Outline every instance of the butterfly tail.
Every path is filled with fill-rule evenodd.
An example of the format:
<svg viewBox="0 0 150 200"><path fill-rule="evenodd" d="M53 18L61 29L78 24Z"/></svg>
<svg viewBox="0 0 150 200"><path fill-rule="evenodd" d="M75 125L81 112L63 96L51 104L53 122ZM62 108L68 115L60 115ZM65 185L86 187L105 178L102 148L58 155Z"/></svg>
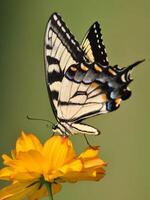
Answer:
<svg viewBox="0 0 150 200"><path fill-rule="evenodd" d="M130 77L132 69L141 63L145 61L145 59L138 61L132 64L127 67L123 68L123 69L120 74L120 75L122 78L123 82L126 82L126 84L129 84L132 80Z"/></svg>
<svg viewBox="0 0 150 200"><path fill-rule="evenodd" d="M120 102L128 99L131 95L131 91L128 86L132 81L133 79L130 77L132 69L138 65L139 64L145 61L146 60L140 60L128 66L129 67L120 68L117 66L113 66L115 67L111 69L114 69L116 73L116 76L114 77L114 81L112 80L108 80L109 85L113 86L112 87L110 91L108 97L109 95L109 101L107 103L107 110L112 111L113 111L119 108Z"/></svg>
<svg viewBox="0 0 150 200"><path fill-rule="evenodd" d="M127 67L123 68L120 73L120 78L122 82L122 86L120 90L121 98L122 100L126 100L127 99L131 96L131 92L128 87L128 85L134 80L130 77L131 75L131 73L132 69L141 63L145 61L145 59L141 60L140 60L132 64Z"/></svg>

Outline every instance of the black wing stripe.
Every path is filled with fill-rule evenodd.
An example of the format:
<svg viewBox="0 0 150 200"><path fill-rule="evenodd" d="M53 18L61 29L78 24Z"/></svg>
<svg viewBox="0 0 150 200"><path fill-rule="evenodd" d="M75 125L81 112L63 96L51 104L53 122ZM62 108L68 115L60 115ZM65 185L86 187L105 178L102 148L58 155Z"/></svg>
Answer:
<svg viewBox="0 0 150 200"><path fill-rule="evenodd" d="M59 65L59 60L55 58L48 55L49 56L46 56L48 64L51 65L51 64L55 64Z"/></svg>
<svg viewBox="0 0 150 200"><path fill-rule="evenodd" d="M48 44L46 44L46 49L51 50L52 48L53 47Z"/></svg>
<svg viewBox="0 0 150 200"><path fill-rule="evenodd" d="M57 100L58 98L58 91L54 90L50 92L52 93L51 94L53 98L53 100Z"/></svg>
<svg viewBox="0 0 150 200"><path fill-rule="evenodd" d="M89 105L95 103L96 104L100 104L97 102L93 102L83 103L69 102L69 106L72 105L76 106L77 105L82 105L80 106ZM63 101L65 102L61 101L61 102L58 104L62 106L66 106L67 105L68 107L68 103L68 102Z"/></svg>
<svg viewBox="0 0 150 200"><path fill-rule="evenodd" d="M48 83L51 84L54 82L58 82L57 81L61 82L62 77L61 74L56 71L52 71L54 72L48 73ZM51 85L50 86L51 88Z"/></svg>

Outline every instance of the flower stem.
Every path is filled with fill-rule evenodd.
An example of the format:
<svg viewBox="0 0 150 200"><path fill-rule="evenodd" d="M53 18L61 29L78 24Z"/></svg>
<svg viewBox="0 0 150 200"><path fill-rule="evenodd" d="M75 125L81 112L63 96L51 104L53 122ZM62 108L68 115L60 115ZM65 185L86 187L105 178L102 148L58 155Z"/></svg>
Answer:
<svg viewBox="0 0 150 200"><path fill-rule="evenodd" d="M49 196L49 200L53 200L52 187L52 183L47 182L44 184L46 184Z"/></svg>

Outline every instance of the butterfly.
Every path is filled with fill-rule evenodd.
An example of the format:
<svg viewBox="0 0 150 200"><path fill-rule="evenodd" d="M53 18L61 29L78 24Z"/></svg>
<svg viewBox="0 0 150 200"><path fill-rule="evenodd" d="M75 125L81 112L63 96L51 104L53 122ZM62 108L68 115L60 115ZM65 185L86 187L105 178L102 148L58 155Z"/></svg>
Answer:
<svg viewBox="0 0 150 200"><path fill-rule="evenodd" d="M45 59L45 71L46 83L49 97L52 108L57 121L57 124L52 128L54 133L58 133L62 135L73 135L78 133L90 135L97 135L101 132L95 128L86 124L82 123L82 120L89 118L89 117L106 113L111 112L119 108L121 102L127 99L131 96L131 92L128 87L131 81L130 74L131 70L137 65L145 60L140 60L129 66L121 68L116 65L113 67L109 65L107 58L107 54L103 43L101 31L99 23L95 22L89 29L81 44L78 43L78 42L69 30L59 14L54 12L50 17L46 26L44 47Z"/></svg>

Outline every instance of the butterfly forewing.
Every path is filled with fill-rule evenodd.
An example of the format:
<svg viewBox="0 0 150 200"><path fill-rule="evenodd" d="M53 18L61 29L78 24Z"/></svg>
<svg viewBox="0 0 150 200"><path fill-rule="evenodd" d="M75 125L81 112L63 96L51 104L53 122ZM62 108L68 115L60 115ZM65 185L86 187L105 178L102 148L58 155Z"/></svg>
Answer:
<svg viewBox="0 0 150 200"><path fill-rule="evenodd" d="M95 22L90 28L82 42L81 46L84 51L86 56L90 63L91 62L96 62L104 66L108 66L109 64L108 59L107 61L107 56L104 44L103 43L101 31L100 26L98 22Z"/></svg>
<svg viewBox="0 0 150 200"><path fill-rule="evenodd" d="M58 99L61 86L61 83L65 72L68 68L71 65L81 61L83 58L83 52L80 47L80 46L68 29L60 16L56 13L54 13L50 18L47 25L45 36L45 47L44 45L45 52L45 63L46 81L49 95L54 113L57 118L57 114L58 110L57 108L58 104Z"/></svg>

